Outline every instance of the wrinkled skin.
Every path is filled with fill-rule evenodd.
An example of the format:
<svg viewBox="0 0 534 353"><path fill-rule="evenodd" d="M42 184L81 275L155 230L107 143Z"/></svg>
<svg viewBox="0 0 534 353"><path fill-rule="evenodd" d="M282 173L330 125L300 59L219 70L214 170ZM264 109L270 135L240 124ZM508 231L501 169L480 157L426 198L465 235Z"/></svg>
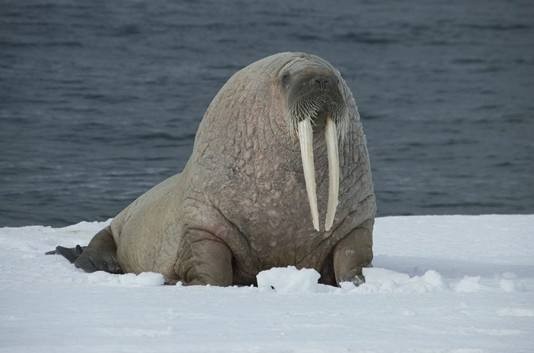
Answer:
<svg viewBox="0 0 534 353"><path fill-rule="evenodd" d="M254 284L256 273L270 268L290 265L315 269L322 274L320 282L333 285L346 281L352 281L357 284L363 282L362 267L370 265L372 258L372 234L376 205L365 138L355 103L348 87L337 71L323 59L303 53L280 53L255 62L232 76L212 101L198 129L192 154L182 173L165 180L141 196L115 217L111 226L99 232L75 261L75 265L87 271L130 272L136 273L150 271L162 273L170 284L179 280L186 284L245 285ZM298 139L291 135L288 120L289 91L294 95L286 70L295 78L302 74L327 73L337 78L336 84L345 105L347 119L344 136L339 143L339 202L332 229L317 231L313 228L305 185ZM320 219L324 220L328 194L328 163L324 139L324 121L318 120L313 130L317 199Z"/></svg>

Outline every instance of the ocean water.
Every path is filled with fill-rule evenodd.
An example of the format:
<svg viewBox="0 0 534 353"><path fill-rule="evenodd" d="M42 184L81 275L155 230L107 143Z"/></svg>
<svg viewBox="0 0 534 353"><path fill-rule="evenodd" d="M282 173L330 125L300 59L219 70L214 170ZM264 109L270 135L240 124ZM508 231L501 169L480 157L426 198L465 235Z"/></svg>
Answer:
<svg viewBox="0 0 534 353"><path fill-rule="evenodd" d="M136 0L122 1L0 0L0 227L33 224L64 225L84 220L104 220L114 215L151 186L181 170L191 152L195 131L207 106L220 87L236 70L264 56L281 51L305 51L320 55L338 67L356 96L367 136L380 215L514 213L534 213L534 1L422 1L269 1L204 1Z"/></svg>

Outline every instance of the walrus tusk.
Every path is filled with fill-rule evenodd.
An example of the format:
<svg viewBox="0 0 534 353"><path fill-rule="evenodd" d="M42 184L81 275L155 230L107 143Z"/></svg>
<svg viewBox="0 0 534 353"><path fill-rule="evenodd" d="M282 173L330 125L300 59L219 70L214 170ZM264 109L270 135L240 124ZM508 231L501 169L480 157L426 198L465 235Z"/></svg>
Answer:
<svg viewBox="0 0 534 353"><path fill-rule="evenodd" d="M310 118L306 118L298 123L298 133L300 145L304 176L310 209L312 218L313 226L316 231L319 231L319 221L317 201L315 175L315 171L313 151L313 131Z"/></svg>
<svg viewBox="0 0 534 353"><path fill-rule="evenodd" d="M336 123L328 116L326 120L325 135L328 158L329 176L329 192L325 224L325 230L329 231L333 224L334 219L338 203L339 187L339 175L340 171L339 166L338 143L336 127Z"/></svg>

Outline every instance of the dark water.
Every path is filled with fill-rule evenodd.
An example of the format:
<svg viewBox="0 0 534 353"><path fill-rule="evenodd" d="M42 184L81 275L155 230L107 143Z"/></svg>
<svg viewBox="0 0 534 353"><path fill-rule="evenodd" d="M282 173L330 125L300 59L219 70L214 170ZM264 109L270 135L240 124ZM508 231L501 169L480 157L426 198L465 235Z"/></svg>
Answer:
<svg viewBox="0 0 534 353"><path fill-rule="evenodd" d="M180 170L189 156L196 128L211 98L234 71L255 60L279 51L307 51L323 56L339 68L357 97L368 138L380 215L403 214L423 214L534 213L534 1L346 1L342 2L316 1L154 1L12 1L0 0L0 225L47 224L64 225L84 220L101 220L111 217L149 187Z"/></svg>

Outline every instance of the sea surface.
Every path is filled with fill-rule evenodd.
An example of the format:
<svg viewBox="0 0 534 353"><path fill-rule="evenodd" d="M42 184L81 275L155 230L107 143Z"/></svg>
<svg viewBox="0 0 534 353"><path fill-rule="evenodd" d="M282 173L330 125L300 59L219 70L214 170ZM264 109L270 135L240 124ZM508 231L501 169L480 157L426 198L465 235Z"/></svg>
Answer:
<svg viewBox="0 0 534 353"><path fill-rule="evenodd" d="M206 107L223 83L237 70L260 58L281 51L304 51L320 55L338 67L356 96L367 136L380 215L516 213L534 213L534 1L477 1L453 0L431 1L206 1L136 0L120 1L0 0L0 226L40 224L59 226L86 220L104 220L113 216L151 186L181 170L190 155L195 132Z"/></svg>

